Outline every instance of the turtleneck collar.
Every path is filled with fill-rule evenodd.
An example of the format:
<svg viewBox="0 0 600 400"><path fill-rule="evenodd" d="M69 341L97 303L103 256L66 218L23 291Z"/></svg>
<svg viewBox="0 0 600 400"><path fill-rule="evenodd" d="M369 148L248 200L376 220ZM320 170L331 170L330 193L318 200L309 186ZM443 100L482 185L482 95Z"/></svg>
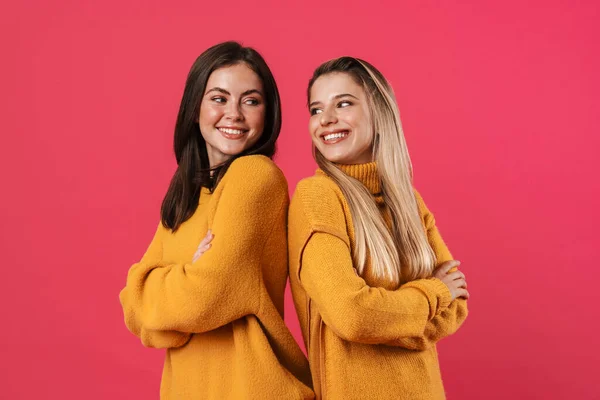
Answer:
<svg viewBox="0 0 600 400"><path fill-rule="evenodd" d="M376 161L363 164L355 164L351 165L337 164L338 167L346 174L358 180L375 196L381 196L381 188Z"/></svg>

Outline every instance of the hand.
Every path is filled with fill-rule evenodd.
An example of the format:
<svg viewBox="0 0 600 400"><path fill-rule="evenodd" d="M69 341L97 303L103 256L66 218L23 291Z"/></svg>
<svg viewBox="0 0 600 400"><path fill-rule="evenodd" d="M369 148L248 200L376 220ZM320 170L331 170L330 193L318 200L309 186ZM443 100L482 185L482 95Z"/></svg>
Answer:
<svg viewBox="0 0 600 400"><path fill-rule="evenodd" d="M433 277L440 279L448 288L452 295L452 300L459 298L469 299L469 293L467 290L467 284L465 276L461 271L456 270L452 272L448 271L459 266L461 261L453 260L443 263L433 272Z"/></svg>
<svg viewBox="0 0 600 400"><path fill-rule="evenodd" d="M210 243L214 237L214 236L211 231L212 230L208 230L207 234L203 239L198 246L197 250L194 255L192 261L193 263L197 261L203 253L207 251L211 247L211 243Z"/></svg>

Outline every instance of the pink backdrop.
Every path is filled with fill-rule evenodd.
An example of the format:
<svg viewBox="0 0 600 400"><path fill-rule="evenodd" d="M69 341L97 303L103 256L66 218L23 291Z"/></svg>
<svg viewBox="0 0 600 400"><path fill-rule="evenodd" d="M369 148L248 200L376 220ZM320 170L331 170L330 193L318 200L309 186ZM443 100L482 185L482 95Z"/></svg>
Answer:
<svg viewBox="0 0 600 400"><path fill-rule="evenodd" d="M598 47L600 36L598 2L517 2L407 2L311 1L300 4L241 2L180 2L159 6L159 1L63 1L4 2L0 7L0 69L2 141L0 148L2 253L0 398L10 399L157 399L163 352L144 348L124 327L118 296L129 266L142 256L158 220L160 203L175 165L172 153L172 130L186 75L195 57L209 45L235 38L262 51L277 78L283 98L284 122L277 160L293 189L298 180L313 173L304 89L312 70L323 60L346 54L361 56L381 68L396 90L415 169L417 186L436 215L439 227L470 281L471 315L461 332L439 344L442 369L449 399L599 399L600 391L597 375L600 352L597 345L598 291L598 180L600 61ZM300 340L294 308L288 300L286 321Z"/></svg>

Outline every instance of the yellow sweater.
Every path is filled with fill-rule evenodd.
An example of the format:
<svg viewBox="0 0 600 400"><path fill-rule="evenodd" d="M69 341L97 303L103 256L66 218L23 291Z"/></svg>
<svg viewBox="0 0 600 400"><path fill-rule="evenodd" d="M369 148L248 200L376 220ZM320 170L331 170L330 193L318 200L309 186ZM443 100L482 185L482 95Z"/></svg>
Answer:
<svg viewBox="0 0 600 400"><path fill-rule="evenodd" d="M367 265L365 274L360 278L355 272L351 255L355 244L353 225L348 205L339 187L319 169L315 176L302 180L298 185L290 206L288 231L291 287L309 357L315 392L318 399L377 399L436 400L445 398L435 343L442 338L455 332L467 316L466 300L451 301L451 295L444 283L435 278L415 280L395 287L389 283L375 278ZM345 173L359 180L370 190L381 211L385 209L381 195L376 163L350 166L340 166ZM416 193L424 228L439 263L453 259L436 228L434 218L425 205L421 197Z"/></svg>
<svg viewBox="0 0 600 400"><path fill-rule="evenodd" d="M202 188L198 209L175 233L160 225L143 259L129 270L126 286L120 294L126 325L148 347L167 349L161 385L161 399L314 399L307 360L284 324L284 292L287 276L286 216L289 203L286 178L269 158L261 156L245 156L234 161L213 193ZM199 243L210 228L214 235L212 247L195 262L191 261Z"/></svg>

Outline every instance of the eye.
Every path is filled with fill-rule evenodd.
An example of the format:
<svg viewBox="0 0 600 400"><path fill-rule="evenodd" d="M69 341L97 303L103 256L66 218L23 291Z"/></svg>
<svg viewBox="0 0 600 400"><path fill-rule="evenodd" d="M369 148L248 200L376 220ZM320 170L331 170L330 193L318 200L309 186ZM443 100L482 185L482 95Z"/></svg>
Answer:
<svg viewBox="0 0 600 400"><path fill-rule="evenodd" d="M337 108L344 108L352 105L353 103L347 100L342 100L344 101L340 101L337 106L339 107Z"/></svg>
<svg viewBox="0 0 600 400"><path fill-rule="evenodd" d="M256 106L260 104L260 101L254 98L249 98L244 100L244 104L254 106Z"/></svg>
<svg viewBox="0 0 600 400"><path fill-rule="evenodd" d="M313 108L311 109L310 110L310 115L312 116L318 114L319 114L323 111L322 110L317 108Z"/></svg>
<svg viewBox="0 0 600 400"><path fill-rule="evenodd" d="M211 100L217 103L225 103L226 101L226 99L224 97L220 96L216 96L212 98L211 99Z"/></svg>

